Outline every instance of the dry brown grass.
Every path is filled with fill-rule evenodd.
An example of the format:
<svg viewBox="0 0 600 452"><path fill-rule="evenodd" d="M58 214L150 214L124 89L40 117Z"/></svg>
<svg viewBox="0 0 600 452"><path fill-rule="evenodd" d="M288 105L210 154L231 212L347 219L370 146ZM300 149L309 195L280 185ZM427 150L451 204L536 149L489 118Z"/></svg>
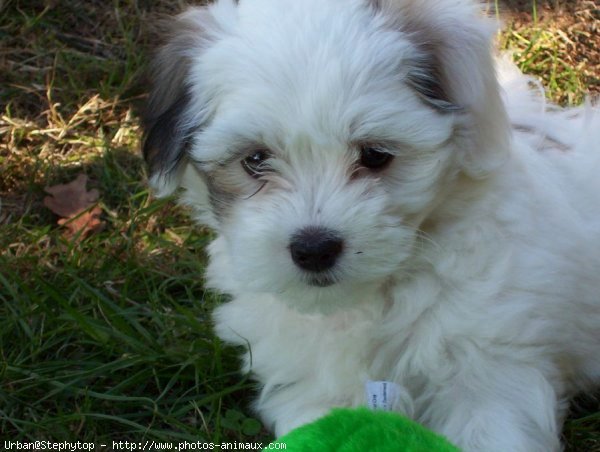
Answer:
<svg viewBox="0 0 600 452"><path fill-rule="evenodd" d="M539 77L547 89L550 98L564 105L581 103L586 95L600 95L600 7L598 2L589 0L566 2L542 2L535 11L530 1L510 1L503 7L507 28L500 38L501 48L511 51L517 64L525 72Z"/></svg>

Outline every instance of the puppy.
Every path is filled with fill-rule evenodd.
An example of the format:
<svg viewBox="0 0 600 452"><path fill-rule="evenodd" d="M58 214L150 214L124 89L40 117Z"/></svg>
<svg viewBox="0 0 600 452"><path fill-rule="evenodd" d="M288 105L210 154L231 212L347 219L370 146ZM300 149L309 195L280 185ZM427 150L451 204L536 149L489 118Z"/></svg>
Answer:
<svg viewBox="0 0 600 452"><path fill-rule="evenodd" d="M543 96L531 89L529 80L508 63L494 60L490 46L496 27L468 0L219 0L210 6L191 8L174 20L166 43L158 53L145 128L144 150L152 186L161 197L180 189L180 202L191 207L198 221L215 229L217 236L209 247L208 286L233 297L214 312L216 331L226 343L247 346L243 367L261 383L255 408L277 436L326 414L333 406L364 406L366 381L390 381L401 396L390 406L444 435L466 451L556 451L570 396L600 381L600 120L591 106L566 110L544 105Z"/></svg>

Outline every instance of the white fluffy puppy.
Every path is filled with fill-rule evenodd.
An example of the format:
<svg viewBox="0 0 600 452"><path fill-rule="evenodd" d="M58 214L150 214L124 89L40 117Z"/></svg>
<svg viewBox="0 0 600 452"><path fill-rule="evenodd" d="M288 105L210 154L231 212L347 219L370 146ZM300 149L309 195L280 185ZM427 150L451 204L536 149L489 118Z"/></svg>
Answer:
<svg viewBox="0 0 600 452"><path fill-rule="evenodd" d="M570 396L600 381L600 120L591 107L567 110L545 106L542 97L531 92L528 80L509 65L496 70L490 47L495 28L469 0L220 0L205 8L192 8L174 20L168 41L159 53L146 123L145 151L152 186L163 196L182 186L181 200L218 233L209 250L208 285L233 297L215 312L216 332L228 343L248 346L244 365L262 385L255 407L277 436L325 414L333 407L364 405L366 380L388 380L404 388L403 402L394 406L469 451L559 451L560 432Z"/></svg>

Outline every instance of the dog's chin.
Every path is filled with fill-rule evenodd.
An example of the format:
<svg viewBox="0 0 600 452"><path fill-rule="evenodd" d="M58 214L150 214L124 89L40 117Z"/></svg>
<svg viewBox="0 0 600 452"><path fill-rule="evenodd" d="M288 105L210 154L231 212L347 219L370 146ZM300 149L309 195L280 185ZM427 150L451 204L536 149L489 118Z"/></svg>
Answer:
<svg viewBox="0 0 600 452"><path fill-rule="evenodd" d="M319 288L324 288L333 286L338 283L337 278L329 275L312 275L304 278L306 285Z"/></svg>
<svg viewBox="0 0 600 452"><path fill-rule="evenodd" d="M320 277L313 276L302 283L288 288L279 294L278 298L291 308L302 313L311 314L317 313L324 314L331 314L341 310L358 308L374 300L379 288L383 285L383 281L355 284L337 280L331 277L320 276Z"/></svg>

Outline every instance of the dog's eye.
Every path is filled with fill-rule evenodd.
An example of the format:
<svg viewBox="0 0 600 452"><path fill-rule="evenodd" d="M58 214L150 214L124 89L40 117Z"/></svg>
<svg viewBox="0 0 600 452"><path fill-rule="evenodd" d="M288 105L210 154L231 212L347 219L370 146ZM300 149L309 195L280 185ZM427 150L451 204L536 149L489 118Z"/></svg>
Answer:
<svg viewBox="0 0 600 452"><path fill-rule="evenodd" d="M262 150L258 150L252 154L241 161L241 164L243 168L248 174L254 178L258 178L263 175L266 170L264 163L269 157L269 152Z"/></svg>
<svg viewBox="0 0 600 452"><path fill-rule="evenodd" d="M389 153L382 150L376 146L370 145L363 145L360 149L360 162L361 166L374 170L381 170L385 168L391 161L395 157Z"/></svg>

